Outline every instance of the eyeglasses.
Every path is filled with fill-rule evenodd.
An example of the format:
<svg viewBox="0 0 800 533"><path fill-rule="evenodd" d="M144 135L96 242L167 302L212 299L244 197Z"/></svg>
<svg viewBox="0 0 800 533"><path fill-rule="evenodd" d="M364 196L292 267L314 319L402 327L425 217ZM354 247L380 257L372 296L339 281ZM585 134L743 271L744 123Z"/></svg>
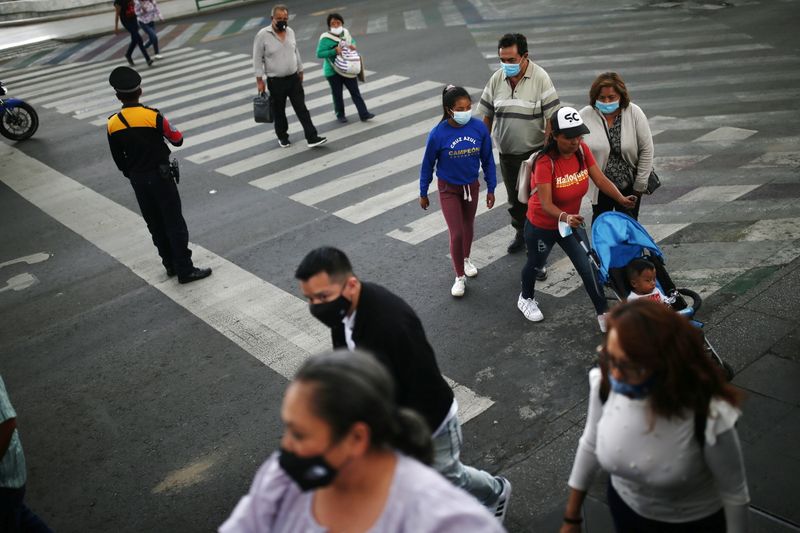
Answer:
<svg viewBox="0 0 800 533"><path fill-rule="evenodd" d="M600 359L611 369L611 368L615 369L625 376L638 377L642 377L647 374L648 369L642 366L629 362L616 360L610 355L605 346L599 345L596 349Z"/></svg>

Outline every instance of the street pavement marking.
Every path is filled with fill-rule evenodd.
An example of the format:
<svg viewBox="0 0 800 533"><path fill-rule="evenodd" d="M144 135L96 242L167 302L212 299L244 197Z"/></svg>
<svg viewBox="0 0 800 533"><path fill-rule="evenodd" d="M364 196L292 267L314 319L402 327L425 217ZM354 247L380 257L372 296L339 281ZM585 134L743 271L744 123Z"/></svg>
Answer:
<svg viewBox="0 0 800 533"><path fill-rule="evenodd" d="M318 186L305 189L289 197L293 200L311 206L377 181L394 174L403 172L409 169L420 165L425 151L425 147L422 147L389 159L347 175L326 182Z"/></svg>
<svg viewBox="0 0 800 533"><path fill-rule="evenodd" d="M162 86L169 85L168 89L162 90L158 87L147 85L147 100L157 101L161 105L170 105L163 102L167 97L190 92L198 98L199 89L215 84L224 82L237 75L243 75L243 69L249 63L244 61L228 62L218 69L211 71L194 69L193 73L181 77L181 83L176 87L174 81L155 84ZM119 109L119 101L115 98L109 103L103 101L96 103L89 109L73 114L74 118L81 119L109 114ZM74 105L61 105L56 101L58 112L68 112L74 109ZM107 86L104 93L109 94Z"/></svg>
<svg viewBox="0 0 800 533"><path fill-rule="evenodd" d="M375 152L376 146L383 146L411 139L423 135L431 129L431 120L428 118L413 124L345 148L345 149L327 152L322 156L252 181L251 185L267 190L273 189L315 174L322 168L328 168L345 163ZM221 173L231 176L262 166L268 163L294 155L298 150L283 149L276 154L269 153L263 154L217 169ZM350 128L350 133L360 133L391 121L399 109L383 114L381 123L373 122L355 124ZM417 111L432 108L442 97L433 98L411 105ZM348 138L345 136L335 140L342 140Z"/></svg>
<svg viewBox="0 0 800 533"><path fill-rule="evenodd" d="M192 24L183 31L180 35L173 39L169 42L165 43L165 47L167 44L171 47L178 48L182 46L193 37L194 37L196 33L200 31L206 23L204 22L199 22Z"/></svg>
<svg viewBox="0 0 800 533"><path fill-rule="evenodd" d="M747 129L724 126L716 129L695 139L691 142L721 141L726 142L736 142L744 140L757 133L757 131Z"/></svg>
<svg viewBox="0 0 800 533"><path fill-rule="evenodd" d="M426 215L411 222L400 228L391 231L387 233L388 236L412 245L416 245L447 230L447 225L441 212L437 211ZM503 206L508 200L505 187L501 186L495 189L495 206ZM480 199L476 213L476 218L489 211L484 201Z"/></svg>
<svg viewBox="0 0 800 533"><path fill-rule="evenodd" d="M354 224L360 223L375 217L418 198L419 196L419 185L418 181L411 181L372 196L366 199L334 212L333 215L348 221Z"/></svg>
<svg viewBox="0 0 800 533"><path fill-rule="evenodd" d="M467 24L462 14L454 4L453 0L445 0L439 3L438 8L443 20L445 26L462 26Z"/></svg>
<svg viewBox="0 0 800 533"><path fill-rule="evenodd" d="M306 302L200 246L192 243L193 257L197 263L214 269L214 275L196 284L180 285L173 279L167 278L157 257L144 223L140 216L8 145L0 144L0 179L15 192L51 217L114 258L142 279L285 378L290 379L308 355L330 349L330 331L309 314ZM459 417L465 422L483 412L493 404L491 399L479 396L462 385L449 381L456 394L460 409Z"/></svg>
<svg viewBox="0 0 800 533"><path fill-rule="evenodd" d="M221 21L204 36L203 41L209 41L218 37L222 36L225 32L229 28L236 22L235 18L234 20L225 20Z"/></svg>
<svg viewBox="0 0 800 533"><path fill-rule="evenodd" d="M23 263L30 265L39 263L48 260L51 256L50 254L42 252L32 254L25 256L19 257L12 260L6 261L0 264L0 269L16 264Z"/></svg>
<svg viewBox="0 0 800 533"><path fill-rule="evenodd" d="M384 14L378 15L371 15L368 20L367 27L367 34L378 33L384 33L388 31L388 15Z"/></svg>
<svg viewBox="0 0 800 533"><path fill-rule="evenodd" d="M677 171L683 170L696 164L708 158L712 154L706 154L704 155L673 155L675 156L659 155L655 156L652 165L660 170Z"/></svg>
<svg viewBox="0 0 800 533"><path fill-rule="evenodd" d="M257 128L264 129L264 124L240 121L192 136L190 145L184 144L180 149L195 148L197 145L224 138L230 135ZM391 75L364 84L360 89L361 95L366 94L407 80L408 78L398 75ZM195 154L186 159L199 163L217 158L216 148ZM307 96L328 89L329 85L327 81L323 81L304 87L304 91ZM274 138L271 128L269 132L259 131L253 135L260 140L250 146L255 146ZM378 107L389 101L389 95L370 100L370 107ZM324 122L315 122L316 127L336 121L335 117ZM229 143L230 152L237 151L236 147L245 145ZM243 111L249 112L251 108L250 104L242 107ZM287 118L294 111L287 109ZM229 95L228 100L234 101L233 95ZM312 109L309 105L311 101L307 101L307 109ZM325 102L329 104L331 99L327 98ZM251 90L246 94L252 94ZM170 113L171 118L174 113ZM273 136L268 137L268 133Z"/></svg>
<svg viewBox="0 0 800 533"><path fill-rule="evenodd" d="M747 241L792 241L800 239L800 218L782 218L778 219L764 219L757 221L744 230L744 236L742 240Z"/></svg>
<svg viewBox="0 0 800 533"><path fill-rule="evenodd" d="M423 12L419 9L404 11L403 15L404 17L405 28L408 30L420 30L427 29L427 25L424 19Z"/></svg>
<svg viewBox="0 0 800 533"><path fill-rule="evenodd" d="M430 130L431 120L423 121L357 144L340 151L324 151L322 155L312 160L281 171L274 175L270 175L251 181L251 185L267 190L289 183L318 172L323 168L349 161L370 153L374 152L378 142L407 140L424 132L423 122L427 124L427 129ZM412 113L417 113L441 105L441 96L436 96L382 113L379 120L353 124L347 128L350 135L365 132L403 118ZM230 176L235 176L295 155L299 150L296 144L289 148L255 155L216 169L220 173ZM336 141L346 139L349 135L336 139Z"/></svg>
<svg viewBox="0 0 800 533"><path fill-rule="evenodd" d="M768 152L754 159L742 168L762 168L773 167L800 168L800 151L778 151L774 152Z"/></svg>
<svg viewBox="0 0 800 533"><path fill-rule="evenodd" d="M501 228L473 241L471 248L470 259L477 268L481 269L489 265L507 255L506 249L508 244L515 235L515 229L507 223ZM503 209L503 206L495 205L494 209ZM485 198L478 200L485 202Z"/></svg>
<svg viewBox="0 0 800 533"><path fill-rule="evenodd" d="M703 186L699 187L670 202L675 204L692 202L699 203L710 203L714 204L731 202L744 195L761 186L761 184L755 184L751 185L737 185Z"/></svg>

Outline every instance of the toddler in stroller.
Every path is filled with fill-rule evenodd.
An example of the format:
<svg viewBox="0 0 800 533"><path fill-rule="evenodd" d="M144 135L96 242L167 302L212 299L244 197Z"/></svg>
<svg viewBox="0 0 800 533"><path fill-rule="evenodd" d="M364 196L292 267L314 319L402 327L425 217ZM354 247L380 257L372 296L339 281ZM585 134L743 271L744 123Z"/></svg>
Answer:
<svg viewBox="0 0 800 533"><path fill-rule="evenodd" d="M614 295L611 299L620 300L642 297L656 297L690 320L692 324L701 329L704 324L694 319L702 304L702 298L694 291L683 288L677 288L667 272L663 253L641 224L627 215L620 212L607 212L599 215L592 226L592 248L586 248L590 263L595 270L598 286L602 294L604 286L609 288ZM730 379L733 375L732 368L721 359L706 336L704 335L706 351L724 370ZM634 278L628 274L629 269L633 272Z"/></svg>

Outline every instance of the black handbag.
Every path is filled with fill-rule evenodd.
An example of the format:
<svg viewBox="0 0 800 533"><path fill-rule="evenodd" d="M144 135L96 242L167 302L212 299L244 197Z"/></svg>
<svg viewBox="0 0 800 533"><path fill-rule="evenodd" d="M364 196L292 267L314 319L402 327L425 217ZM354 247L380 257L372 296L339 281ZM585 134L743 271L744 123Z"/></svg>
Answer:
<svg viewBox="0 0 800 533"><path fill-rule="evenodd" d="M254 114L254 120L258 123L274 123L274 116L272 103L270 95L267 93L261 93L253 98Z"/></svg>

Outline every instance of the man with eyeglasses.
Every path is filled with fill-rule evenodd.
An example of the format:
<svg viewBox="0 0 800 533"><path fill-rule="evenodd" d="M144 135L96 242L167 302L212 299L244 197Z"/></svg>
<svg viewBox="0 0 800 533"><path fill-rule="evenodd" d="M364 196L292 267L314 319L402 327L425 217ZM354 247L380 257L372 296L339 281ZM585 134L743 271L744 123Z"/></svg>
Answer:
<svg viewBox="0 0 800 533"><path fill-rule="evenodd" d="M560 106L559 98L548 74L543 68L529 59L527 40L524 35L516 33L504 34L498 44L498 54L502 67L492 75L483 92L478 106L478 110L491 134L500 153L500 169L507 192L512 225L517 232L506 250L511 254L521 251L525 247L523 232L527 206L517 199L516 183L520 165L543 146L551 131L550 119ZM542 280L546 278L546 271L544 267L537 274L537 279Z"/></svg>
<svg viewBox="0 0 800 533"><path fill-rule="evenodd" d="M312 121L304 100L303 79L303 64L297 49L294 31L288 26L289 12L287 5L277 4L271 10L271 25L260 30L255 37L253 51L253 62L259 95L269 89L274 115L274 128L279 141L279 146L288 149L291 145L288 133L288 123L285 111L287 98L289 99L297 117L302 125L307 143L309 147L320 146L328 140L324 137L320 137Z"/></svg>

